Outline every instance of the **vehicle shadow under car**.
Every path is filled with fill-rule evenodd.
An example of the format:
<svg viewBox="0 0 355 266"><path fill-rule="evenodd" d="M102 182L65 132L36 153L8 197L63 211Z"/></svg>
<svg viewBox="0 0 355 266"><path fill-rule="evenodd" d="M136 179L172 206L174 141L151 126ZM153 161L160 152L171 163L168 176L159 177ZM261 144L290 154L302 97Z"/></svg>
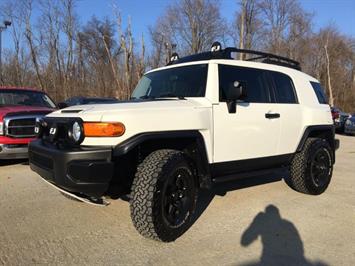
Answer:
<svg viewBox="0 0 355 266"><path fill-rule="evenodd" d="M202 214L207 208L215 196L225 196L228 192L250 187L262 185L270 183L277 182L282 180L286 173L284 171L275 172L273 175L267 175L254 177L221 183L215 184L213 185L212 189L208 190L201 190L199 196L197 204L197 208L195 213L194 222L196 222Z"/></svg>
<svg viewBox="0 0 355 266"><path fill-rule="evenodd" d="M0 161L0 167L3 166L9 166L19 164L25 165L29 165L28 160L26 159L8 159L4 160L5 159L1 160Z"/></svg>

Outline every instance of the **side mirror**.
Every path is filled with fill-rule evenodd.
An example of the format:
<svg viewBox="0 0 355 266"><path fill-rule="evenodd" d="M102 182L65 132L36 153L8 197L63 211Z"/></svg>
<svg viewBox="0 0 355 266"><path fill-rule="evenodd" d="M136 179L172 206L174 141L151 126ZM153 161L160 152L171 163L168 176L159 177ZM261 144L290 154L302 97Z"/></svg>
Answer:
<svg viewBox="0 0 355 266"><path fill-rule="evenodd" d="M66 104L68 103L62 102L58 103L57 105L59 109L63 109L69 106Z"/></svg>
<svg viewBox="0 0 355 266"><path fill-rule="evenodd" d="M235 81L231 83L230 83L228 87L228 91L226 97L228 109L229 113L236 113L236 105L237 101L246 97L246 83L242 81Z"/></svg>

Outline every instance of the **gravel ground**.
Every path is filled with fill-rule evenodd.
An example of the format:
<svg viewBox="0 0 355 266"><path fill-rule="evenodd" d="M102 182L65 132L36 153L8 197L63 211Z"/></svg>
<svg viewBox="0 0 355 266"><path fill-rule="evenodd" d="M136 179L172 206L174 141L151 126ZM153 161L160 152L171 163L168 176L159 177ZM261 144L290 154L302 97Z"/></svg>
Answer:
<svg viewBox="0 0 355 266"><path fill-rule="evenodd" d="M35 173L31 172L26 162L0 162L0 264L9 265L39 265L43 264L60 265L250 265L355 265L355 137L339 136L341 147L337 152L337 160L331 185L325 193L319 196L308 196L293 191L278 177L267 177L250 180L246 182L231 183L216 187L213 193L204 193L200 204L199 217L190 230L174 243L165 244L142 238L134 229L130 219L128 202L121 200L115 200L107 207L97 207L67 199L40 179Z"/></svg>

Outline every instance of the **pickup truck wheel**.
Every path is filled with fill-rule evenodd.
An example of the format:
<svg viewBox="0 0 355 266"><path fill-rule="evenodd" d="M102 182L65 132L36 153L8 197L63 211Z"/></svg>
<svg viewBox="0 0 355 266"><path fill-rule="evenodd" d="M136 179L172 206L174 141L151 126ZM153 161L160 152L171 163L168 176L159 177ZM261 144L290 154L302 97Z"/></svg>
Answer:
<svg viewBox="0 0 355 266"><path fill-rule="evenodd" d="M318 195L324 192L327 188L331 180L333 168L332 157L332 151L330 145L325 139L313 138L306 139L306 141L302 151L296 154L291 162L290 173L290 177L286 181L289 186L295 190L302 193L314 195Z"/></svg>
<svg viewBox="0 0 355 266"><path fill-rule="evenodd" d="M169 242L173 241L183 234L191 225L194 212L195 212L198 192L195 175L192 166L190 165L183 152L165 149L156 151L147 156L138 168L133 182L131 198L130 204L131 216L133 223L138 232L145 237L165 242Z"/></svg>

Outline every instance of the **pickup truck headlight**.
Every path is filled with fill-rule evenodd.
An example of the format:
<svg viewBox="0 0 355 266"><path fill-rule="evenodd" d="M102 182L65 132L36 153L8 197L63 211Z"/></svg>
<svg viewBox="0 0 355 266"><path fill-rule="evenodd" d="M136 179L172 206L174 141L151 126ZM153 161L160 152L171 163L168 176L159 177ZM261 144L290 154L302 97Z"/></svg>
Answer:
<svg viewBox="0 0 355 266"><path fill-rule="evenodd" d="M107 122L84 122L83 126L84 130L84 133L85 137L116 137L121 136L124 134L125 130L125 126L121 123L115 122L111 123Z"/></svg>
<svg viewBox="0 0 355 266"><path fill-rule="evenodd" d="M351 125L352 124L349 118L346 122L346 125Z"/></svg>
<svg viewBox="0 0 355 266"><path fill-rule="evenodd" d="M3 122L0 122L0 135L3 135L4 134L3 130L4 132L3 127Z"/></svg>

